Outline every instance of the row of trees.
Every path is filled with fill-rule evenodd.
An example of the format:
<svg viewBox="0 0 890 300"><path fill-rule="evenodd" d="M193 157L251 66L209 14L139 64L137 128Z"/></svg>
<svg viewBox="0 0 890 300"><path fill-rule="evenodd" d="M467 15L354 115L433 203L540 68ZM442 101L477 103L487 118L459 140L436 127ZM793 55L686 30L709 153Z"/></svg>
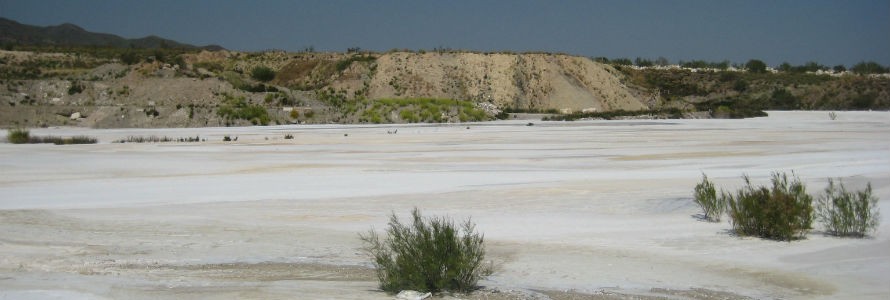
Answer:
<svg viewBox="0 0 890 300"><path fill-rule="evenodd" d="M857 74L877 74L890 73L890 66L885 67L878 63L871 61L857 63L852 67L848 69L843 65L837 65L832 67L826 66L813 61L800 65L794 66L787 62L778 65L775 69L781 72L796 73L801 73L823 71L830 71L839 72L850 71ZM766 72L768 66L763 61L756 59L752 59L744 64L732 63L727 60L716 62L712 62L700 60L685 61L681 60L676 64L684 68L696 68L700 69L707 68L719 70L726 70L732 67L739 69L745 69L752 72L759 73ZM638 57L633 60L626 58L615 58L611 59L604 57L594 57L595 61L608 64L623 66L635 66L642 67L665 66L671 65L670 61L663 57L659 57L654 60Z"/></svg>

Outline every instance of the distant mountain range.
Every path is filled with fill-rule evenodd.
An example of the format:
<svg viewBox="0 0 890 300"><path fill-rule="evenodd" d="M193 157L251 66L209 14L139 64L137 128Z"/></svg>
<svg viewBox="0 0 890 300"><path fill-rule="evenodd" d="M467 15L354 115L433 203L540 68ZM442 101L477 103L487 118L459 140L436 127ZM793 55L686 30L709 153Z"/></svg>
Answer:
<svg viewBox="0 0 890 300"><path fill-rule="evenodd" d="M4 18L0 18L0 44L32 45L47 46L90 46L149 49L166 47L171 48L204 49L213 51L225 49L219 45L196 46L158 37L153 35L136 39L128 39L112 34L90 32L74 24L66 23L60 25L43 27L23 24Z"/></svg>

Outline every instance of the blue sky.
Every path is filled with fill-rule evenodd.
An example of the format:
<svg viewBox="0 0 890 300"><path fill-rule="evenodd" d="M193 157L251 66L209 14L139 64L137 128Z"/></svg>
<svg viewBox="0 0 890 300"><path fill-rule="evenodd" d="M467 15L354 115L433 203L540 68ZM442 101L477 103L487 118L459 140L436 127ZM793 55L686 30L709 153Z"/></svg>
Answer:
<svg viewBox="0 0 890 300"><path fill-rule="evenodd" d="M848 66L867 59L890 66L890 0L874 1L773 0L657 1L632 0L624 1L392 1L388 0L370 1L227 1L157 0L153 1L67 0L0 0L0 15L22 23L44 26L70 22L91 31L111 33L131 38L155 35L197 45L218 44L230 49L252 51L271 49L298 50L311 46L320 51L342 51L350 47L381 51L397 48L426 49L441 47L487 51L499 50L564 52L584 56L667 58L671 61L700 59L705 60L743 62L755 57L773 66L785 61L795 64L815 61L827 65L844 64Z"/></svg>

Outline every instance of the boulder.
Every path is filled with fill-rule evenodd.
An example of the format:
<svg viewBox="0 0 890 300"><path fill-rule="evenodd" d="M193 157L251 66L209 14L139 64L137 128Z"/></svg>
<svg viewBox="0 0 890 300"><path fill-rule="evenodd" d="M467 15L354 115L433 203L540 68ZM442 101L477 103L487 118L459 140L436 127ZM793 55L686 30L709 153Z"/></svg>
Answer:
<svg viewBox="0 0 890 300"><path fill-rule="evenodd" d="M81 118L82 116L80 112L75 112L71 114L70 119L73 120L77 120Z"/></svg>

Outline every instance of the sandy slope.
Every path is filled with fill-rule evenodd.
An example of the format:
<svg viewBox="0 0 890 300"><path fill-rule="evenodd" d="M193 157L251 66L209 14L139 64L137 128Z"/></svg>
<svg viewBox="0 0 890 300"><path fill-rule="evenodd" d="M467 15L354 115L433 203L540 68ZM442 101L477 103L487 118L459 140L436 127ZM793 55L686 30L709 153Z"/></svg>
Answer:
<svg viewBox="0 0 890 300"><path fill-rule="evenodd" d="M883 112L845 112L834 122L823 112L772 112L769 118L738 120L606 121L566 123L497 123L431 126L398 126L398 134L387 134L391 126L320 126L188 129L38 129L31 134L86 134L99 137L101 144L70 146L0 144L0 299L180 299L258 298L269 299L390 299L375 290L373 274L359 248L357 233L385 226L390 211L405 215L413 207L458 218L472 217L485 234L496 273L483 283L489 289L474 298L612 298L630 295L680 298L735 297L774 298L886 298L890 293L890 237L890 201L890 114ZM885 212L876 236L865 239L843 239L823 235L818 229L805 240L788 243L732 236L729 224L700 222L690 194L702 171L726 188L739 186L742 172L763 184L772 170L795 170L815 193L823 187L827 176L843 177L848 185L860 187L870 180ZM109 144L126 135L155 135L178 137L200 135L210 141L197 144ZM222 135L239 136L237 143L221 143ZM295 140L283 140L284 133L294 134Z"/></svg>
<svg viewBox="0 0 890 300"><path fill-rule="evenodd" d="M576 111L595 109L599 111L618 110L634 110L648 109L643 103L646 99L634 95L632 90L622 83L615 68L592 61L588 58L566 55L538 54L428 53L393 52L381 55L377 60L376 70L368 84L368 96L372 99L382 98L427 97L489 101L500 107L543 109L549 108ZM334 88L348 88L350 84L362 88L362 81L352 82L341 79Z"/></svg>

